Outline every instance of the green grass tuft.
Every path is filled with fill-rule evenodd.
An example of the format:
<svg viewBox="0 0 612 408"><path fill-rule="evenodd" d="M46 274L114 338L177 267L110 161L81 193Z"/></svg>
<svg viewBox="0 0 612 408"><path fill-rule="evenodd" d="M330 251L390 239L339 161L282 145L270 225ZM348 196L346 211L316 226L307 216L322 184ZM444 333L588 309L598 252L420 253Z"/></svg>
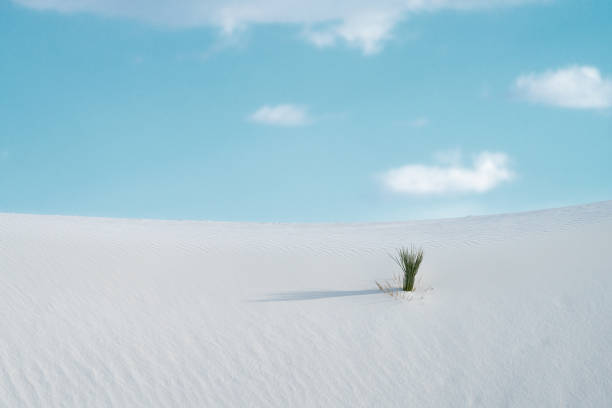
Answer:
<svg viewBox="0 0 612 408"><path fill-rule="evenodd" d="M396 255L391 255L392 259L398 264L404 273L402 291L413 291L415 278L423 258L423 251L420 247L418 249L413 246L409 247L398 248Z"/></svg>

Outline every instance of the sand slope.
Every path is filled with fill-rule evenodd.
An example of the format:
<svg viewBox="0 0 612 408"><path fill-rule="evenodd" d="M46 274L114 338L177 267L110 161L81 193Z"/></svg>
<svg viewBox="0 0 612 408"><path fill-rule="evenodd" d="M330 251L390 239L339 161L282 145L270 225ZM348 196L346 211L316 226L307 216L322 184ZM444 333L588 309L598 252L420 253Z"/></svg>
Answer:
<svg viewBox="0 0 612 408"><path fill-rule="evenodd" d="M0 406L56 407L359 406L435 407L494 406L556 407L563 406L612 407L612 201L595 204L527 213L433 221L369 224L266 224L133 220L0 214ZM398 269L386 254L402 244L419 243L426 249L420 293L410 301L396 301L374 290L374 280L391 277Z"/></svg>

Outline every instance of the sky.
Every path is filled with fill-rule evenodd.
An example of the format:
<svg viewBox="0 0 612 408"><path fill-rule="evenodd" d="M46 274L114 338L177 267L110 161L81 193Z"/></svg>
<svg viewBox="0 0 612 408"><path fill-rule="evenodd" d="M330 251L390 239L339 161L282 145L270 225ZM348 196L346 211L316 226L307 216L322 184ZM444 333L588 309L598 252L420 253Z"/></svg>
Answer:
<svg viewBox="0 0 612 408"><path fill-rule="evenodd" d="M360 1L232 0L228 1L0 0L0 212L143 218L273 222L353 222L392 221L525 211L612 199L612 3L608 0L400 0Z"/></svg>

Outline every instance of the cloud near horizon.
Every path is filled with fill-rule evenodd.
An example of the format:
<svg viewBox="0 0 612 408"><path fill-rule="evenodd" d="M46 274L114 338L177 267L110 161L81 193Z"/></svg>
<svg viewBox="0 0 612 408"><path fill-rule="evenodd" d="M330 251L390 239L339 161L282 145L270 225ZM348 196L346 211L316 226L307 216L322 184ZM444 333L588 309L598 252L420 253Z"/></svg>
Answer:
<svg viewBox="0 0 612 408"><path fill-rule="evenodd" d="M509 157L503 153L495 153L483 151L474 158L472 167L462 166L457 151L450 154L436 154L438 158L444 157L444 164L434 165L412 164L388 171L382 175L382 181L385 187L394 192L416 195L442 194L457 192L468 193L466 192L481 193L491 190L503 182L512 180L515 176L509 165Z"/></svg>
<svg viewBox="0 0 612 408"><path fill-rule="evenodd" d="M135 0L131 1L119 0L11 0L14 2L36 10L51 10L63 13L89 13L112 17L126 17L161 25L181 27L211 26L220 28L224 33L228 34L252 24L291 24L301 26L306 40L318 47L327 47L342 43L361 50L366 55L373 54L381 50L385 41L391 38L393 27L410 13L433 12L448 9L468 10L517 5L527 3L540 2L545 0L380 0L376 2L365 0L340 0L336 1L314 0L306 2L302 0L148 0Z"/></svg>
<svg viewBox="0 0 612 408"><path fill-rule="evenodd" d="M264 105L249 116L249 119L254 122L268 125L285 126L300 126L308 124L311 120L305 107L289 104L281 104L273 106Z"/></svg>
<svg viewBox="0 0 612 408"><path fill-rule="evenodd" d="M543 73L532 73L519 76L515 82L515 89L522 98L532 102L567 108L580 109L600 109L612 107L612 79L603 77L598 69L592 66L571 66L560 69L547 71Z"/></svg>

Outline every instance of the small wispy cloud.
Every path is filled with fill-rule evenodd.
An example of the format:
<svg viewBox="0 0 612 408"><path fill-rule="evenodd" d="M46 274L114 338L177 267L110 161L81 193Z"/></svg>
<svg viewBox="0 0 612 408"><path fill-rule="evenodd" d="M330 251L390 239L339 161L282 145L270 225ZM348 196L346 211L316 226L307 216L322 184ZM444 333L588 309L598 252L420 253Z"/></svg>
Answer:
<svg viewBox="0 0 612 408"><path fill-rule="evenodd" d="M282 104L278 105L272 106L267 105L263 106L250 115L249 119L254 122L268 125L285 126L300 126L308 124L311 120L308 113L307 109L301 106L289 104Z"/></svg>
<svg viewBox="0 0 612 408"><path fill-rule="evenodd" d="M604 78L596 67L588 66L571 66L565 68L538 73L532 73L519 76L515 82L515 89L521 97L531 102L576 109L599 109L612 107L612 79Z"/></svg>
<svg viewBox="0 0 612 408"><path fill-rule="evenodd" d="M440 194L458 192L468 192L481 193L491 190L503 182L514 179L514 174L509 165L509 158L505 153L482 152L475 156L471 167L465 167L460 162L460 157L457 151L453 151L447 154L440 153L436 155L439 160L445 162L437 165L411 164L388 171L382 175L382 181L385 187L394 192L417 195Z"/></svg>
<svg viewBox="0 0 612 408"><path fill-rule="evenodd" d="M413 119L410 123L409 123L411 127L419 128L427 126L430 122L428 118L426 117L421 117Z"/></svg>
<svg viewBox="0 0 612 408"><path fill-rule="evenodd" d="M381 51L383 43L391 37L391 32L397 21L399 16L386 12L375 12L371 11L365 13L352 15L339 24L316 30L310 28L304 31L304 37L311 43L320 48L333 46L342 41L351 47L361 49L364 55L370 55L375 54Z"/></svg>

